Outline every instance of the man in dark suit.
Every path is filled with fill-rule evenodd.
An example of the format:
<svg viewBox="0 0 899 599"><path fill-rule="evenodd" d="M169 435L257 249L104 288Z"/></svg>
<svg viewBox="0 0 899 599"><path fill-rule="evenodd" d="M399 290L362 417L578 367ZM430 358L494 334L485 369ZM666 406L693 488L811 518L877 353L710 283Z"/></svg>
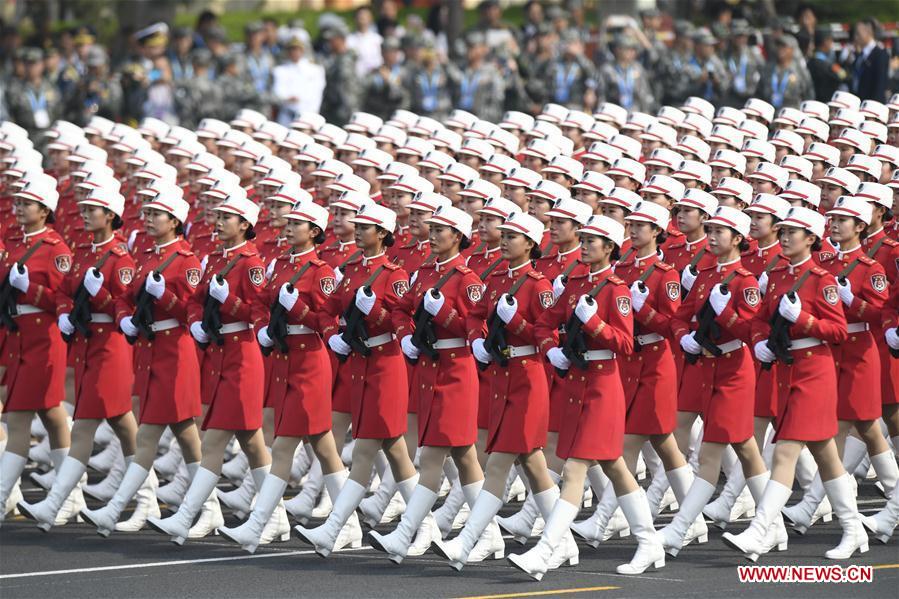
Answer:
<svg viewBox="0 0 899 599"><path fill-rule="evenodd" d="M854 57L848 67L851 76L849 89L863 100L868 99L884 102L888 80L889 58L887 51L878 44L875 36L877 24L875 20L868 18L857 22L854 27L853 40L855 51Z"/></svg>

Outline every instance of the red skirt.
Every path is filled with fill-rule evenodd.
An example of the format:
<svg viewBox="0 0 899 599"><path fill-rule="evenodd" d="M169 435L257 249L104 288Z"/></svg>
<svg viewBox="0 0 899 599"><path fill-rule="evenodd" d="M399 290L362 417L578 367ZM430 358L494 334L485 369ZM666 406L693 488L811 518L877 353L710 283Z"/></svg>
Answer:
<svg viewBox="0 0 899 599"><path fill-rule="evenodd" d="M270 355L271 378L265 404L275 406L275 436L300 437L320 434L332 429L331 410L332 380L329 354L317 333L287 336L289 352L285 354L277 350Z"/></svg>
<svg viewBox="0 0 899 599"><path fill-rule="evenodd" d="M686 364L684 370L680 393L691 393L698 397L704 425L703 441L718 443L738 443L746 440L753 435L753 423L755 384L755 368L748 348L744 346L719 357L700 357L694 365Z"/></svg>
<svg viewBox="0 0 899 599"><path fill-rule="evenodd" d="M762 369L760 364L756 362L756 379L755 398L754 417L772 419L777 416L777 390L776 385L777 379L776 372L778 367L777 363L773 364L770 370Z"/></svg>
<svg viewBox="0 0 899 599"><path fill-rule="evenodd" d="M135 361L138 365L135 374L135 393L139 399L140 407L139 420L141 424L169 425L199 416L202 412L200 397L200 373L197 346L185 328L181 327L158 332L152 342L140 337L134 347Z"/></svg>
<svg viewBox="0 0 899 599"><path fill-rule="evenodd" d="M837 414L838 420L849 421L870 421L878 419L882 415L881 386L873 383L880 380L881 365L878 350L870 332L864 331L856 333L850 333L849 337L844 343L833 346L831 350L837 373Z"/></svg>
<svg viewBox="0 0 899 599"><path fill-rule="evenodd" d="M203 430L211 429L228 430L255 430L261 428L264 386L262 357L253 329L227 334L223 346L212 344L208 347L204 365L202 392L209 402L209 407L202 426Z"/></svg>
<svg viewBox="0 0 899 599"><path fill-rule="evenodd" d="M263 393L264 401L263 408L277 408L277 406L272 403L276 398L269 393L269 389L272 381L272 363L274 354L270 354L268 357L263 355L264 385Z"/></svg>
<svg viewBox="0 0 899 599"><path fill-rule="evenodd" d="M54 318L46 313L23 314L15 319L20 329L16 333L9 332L4 345L6 373L7 396L3 408L3 412L18 411L35 411L46 410L57 406L65 399L66 345L61 336Z"/></svg>
<svg viewBox="0 0 899 599"><path fill-rule="evenodd" d="M507 368L492 364L488 370L491 375L491 399L488 435L486 452L491 453L496 452L516 454L525 454L545 446L547 437L549 404L545 369L542 362L536 357L510 358Z"/></svg>
<svg viewBox="0 0 899 599"><path fill-rule="evenodd" d="M371 355L367 357L352 352L341 370L349 374L349 382L345 377L337 383L349 387L342 390L335 390L335 397L339 392L348 393L351 401L352 433L354 438L389 439L405 434L407 427L408 380L406 371L405 360L395 339L385 344L372 348Z"/></svg>
<svg viewBox="0 0 899 599"><path fill-rule="evenodd" d="M336 355L332 352L328 352L331 366L333 395L331 405L331 411L349 414L352 410L351 393L352 395L351 374L346 362L342 363L337 360ZM338 434L343 434L347 431L342 431Z"/></svg>
<svg viewBox="0 0 899 599"><path fill-rule="evenodd" d="M411 370L410 404L418 404L418 446L463 447L472 445L477 441L478 383L475 364L467 347L461 348L439 350L439 359L435 361L423 355Z"/></svg>
<svg viewBox="0 0 899 599"><path fill-rule="evenodd" d="M676 428L677 410L678 405L677 398L676 365L667 339L658 342L642 346L640 352L625 356L621 356L618 360L626 404L626 414L625 433L639 435L659 435L673 432Z"/></svg>
<svg viewBox="0 0 899 599"><path fill-rule="evenodd" d="M617 363L615 359L590 361L586 371L573 367L568 373L565 385L571 395L563 411L556 454L561 459L575 458L586 460L614 460L621 457L625 430L625 398Z"/></svg>
<svg viewBox="0 0 899 599"><path fill-rule="evenodd" d="M476 367L478 380L478 396L477 419L477 429L488 430L490 421L490 408L492 395L491 386L491 373L489 368L482 371Z"/></svg>
<svg viewBox="0 0 899 599"><path fill-rule="evenodd" d="M883 330L878 328L875 334L875 339L879 353L881 368L881 396L883 405L894 405L899 403L899 359L893 358L885 341L884 337Z"/></svg>
<svg viewBox="0 0 899 599"><path fill-rule="evenodd" d="M134 382L133 359L132 349L121 333L117 331L113 323L89 324L92 335L89 339L79 334L74 337L70 346L74 361L75 404L74 419L103 419L121 416L132 409L131 394Z"/></svg>
<svg viewBox="0 0 899 599"><path fill-rule="evenodd" d="M833 359L829 346L821 345L792 352L795 361L792 365L780 364L777 370L778 397L777 402L778 412L775 427L775 440L820 441L832 438L837 434L837 382Z"/></svg>

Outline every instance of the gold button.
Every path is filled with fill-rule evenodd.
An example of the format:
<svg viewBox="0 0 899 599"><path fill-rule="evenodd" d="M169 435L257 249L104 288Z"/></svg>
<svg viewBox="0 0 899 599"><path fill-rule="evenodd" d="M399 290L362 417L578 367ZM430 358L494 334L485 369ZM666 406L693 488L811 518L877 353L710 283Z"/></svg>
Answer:
<svg viewBox="0 0 899 599"><path fill-rule="evenodd" d="M102 328L98 328L98 333L101 334L103 333L103 328L101 327Z"/></svg>
<svg viewBox="0 0 899 599"><path fill-rule="evenodd" d="M305 343L301 343L300 347L301 349L305 349L306 347Z"/></svg>
<svg viewBox="0 0 899 599"><path fill-rule="evenodd" d="M455 353L451 353L450 355L451 359L452 359L456 358L456 354ZM436 367L436 364L435 365Z"/></svg>
<svg viewBox="0 0 899 599"><path fill-rule="evenodd" d="M811 351L807 351L806 353L806 357L810 357L812 356L812 352Z"/></svg>
<svg viewBox="0 0 899 599"><path fill-rule="evenodd" d="M172 333L171 332L170 330L166 330L165 333L166 336L168 336Z"/></svg>
<svg viewBox="0 0 899 599"><path fill-rule="evenodd" d="M233 338L233 341L238 341L238 337L236 334Z"/></svg>
<svg viewBox="0 0 899 599"><path fill-rule="evenodd" d="M42 322L40 317L39 316L36 320L37 325L38 324L42 324L40 323Z"/></svg>

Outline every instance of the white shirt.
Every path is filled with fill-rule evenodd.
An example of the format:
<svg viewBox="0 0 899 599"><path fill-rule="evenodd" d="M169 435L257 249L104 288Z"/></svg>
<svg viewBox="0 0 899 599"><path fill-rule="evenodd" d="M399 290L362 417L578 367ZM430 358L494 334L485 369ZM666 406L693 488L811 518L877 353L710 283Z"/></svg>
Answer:
<svg viewBox="0 0 899 599"><path fill-rule="evenodd" d="M288 63L275 67L272 73L273 77L272 94L281 102L282 106L297 115L304 112L310 112L319 113L325 86L325 72L322 66L304 57L295 63ZM296 101L288 101L292 97L297 97Z"/></svg>
<svg viewBox="0 0 899 599"><path fill-rule="evenodd" d="M383 59L381 49L383 38L373 28L369 28L366 32L352 32L347 38L347 45L356 52L357 56L356 68L357 74L361 77L373 70L381 66Z"/></svg>

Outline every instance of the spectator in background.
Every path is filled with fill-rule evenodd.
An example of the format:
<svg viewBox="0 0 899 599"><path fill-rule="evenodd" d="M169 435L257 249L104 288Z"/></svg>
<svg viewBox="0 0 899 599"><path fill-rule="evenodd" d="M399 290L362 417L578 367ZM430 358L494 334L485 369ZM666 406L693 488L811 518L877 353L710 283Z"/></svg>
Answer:
<svg viewBox="0 0 899 599"><path fill-rule="evenodd" d="M274 69L272 94L277 108L277 121L286 126L303 112L317 112L321 109L322 98L326 84L324 68L306 57L306 44L298 37L294 37L286 42L284 49L287 61Z"/></svg>
<svg viewBox="0 0 899 599"><path fill-rule="evenodd" d="M386 120L392 115L395 110L407 107L409 102L408 93L405 84L408 80L407 70L401 61L400 42L395 38L386 38L381 45L383 63L367 75L364 84L363 102L362 109Z"/></svg>
<svg viewBox="0 0 899 599"><path fill-rule="evenodd" d="M208 36L211 31L219 27L219 22L218 17L212 10L204 10L199 15L196 22L192 45L196 48L202 48L207 47L208 41Z"/></svg>
<svg viewBox="0 0 899 599"><path fill-rule="evenodd" d="M398 8L395 0L383 0L381 5L380 14L375 22L377 31L383 38L392 37L402 38L403 32L398 21Z"/></svg>
<svg viewBox="0 0 899 599"><path fill-rule="evenodd" d="M357 54L357 73L359 77L363 77L373 70L379 67L382 63L381 46L383 39L373 26L373 17L370 7L362 6L355 11L354 18L356 30L347 37L347 46Z"/></svg>
<svg viewBox="0 0 899 599"><path fill-rule="evenodd" d="M100 116L112 120L118 120L120 116L122 97L122 92L118 77L110 74L108 67L108 58L104 49L98 46L93 46L88 52L85 59L86 72L78 81L72 93L68 99L66 113L68 119L82 126L86 125L92 116Z"/></svg>
<svg viewBox="0 0 899 599"><path fill-rule="evenodd" d="M218 81L214 81L210 76L213 63L213 56L208 48L199 48L192 51L190 55L190 61L193 77L176 81L176 106L179 118L183 126L191 128L196 127L201 119L207 116L219 117L222 112L222 88Z"/></svg>
<svg viewBox="0 0 899 599"><path fill-rule="evenodd" d="M541 24L544 22L544 13L543 6L538 0L528 0L523 7L524 19L521 29L521 36L524 43L528 42L536 36Z"/></svg>
<svg viewBox="0 0 899 599"><path fill-rule="evenodd" d="M356 71L356 53L348 47L347 40L349 32L342 21L337 25L327 28L323 35L329 54L325 63L326 84L322 101L322 114L329 123L342 126L348 122L350 117L359 107L361 82Z"/></svg>
<svg viewBox="0 0 899 599"><path fill-rule="evenodd" d="M496 123L500 122L503 113L504 85L503 79L493 62L486 60L488 52L487 35L476 31L467 36L466 64L463 68L451 63L447 67L450 83L450 87L455 107L476 114L481 118Z"/></svg>
<svg viewBox="0 0 899 599"><path fill-rule="evenodd" d="M36 138L37 133L49 127L53 121L60 117L63 106L59 90L44 77L44 57L41 48L24 48L21 55L24 68L22 79L14 79L10 84L6 94L7 109L11 120L27 130L30 136Z"/></svg>
<svg viewBox="0 0 899 599"><path fill-rule="evenodd" d="M815 50L813 54L807 61L807 67L813 80L815 99L824 102L828 102L836 90L847 81L848 74L835 58L833 34L831 30L826 28L820 28L815 33Z"/></svg>
<svg viewBox="0 0 899 599"><path fill-rule="evenodd" d="M221 112L219 116L221 120L229 121L234 118L238 111L243 108L247 108L259 111L264 110L263 98L256 88L240 69L240 56L236 53L229 53L220 59L223 70L217 79L217 84L221 90L222 98Z"/></svg>
<svg viewBox="0 0 899 599"><path fill-rule="evenodd" d="M548 87L548 101L560 104L573 109L589 111L596 103L596 73L593 63L585 57L583 44L577 32L567 31L561 39L562 47L562 52L559 58L549 68L546 79L543 83Z"/></svg>
<svg viewBox="0 0 899 599"><path fill-rule="evenodd" d="M510 38L515 38L511 27L502 21L502 10L497 0L483 0L478 6L478 23L472 28L472 32L479 32L485 35L485 42L490 49L506 46Z"/></svg>
<svg viewBox="0 0 899 599"><path fill-rule="evenodd" d="M660 66L660 70L657 76L663 83L662 87L663 91L662 103L677 106L682 105L699 80L702 74L702 70L694 55L693 41L694 27L688 21L677 21L674 26L675 39L672 47L665 55Z"/></svg>
<svg viewBox="0 0 899 599"><path fill-rule="evenodd" d="M812 91L808 74L800 71L806 68L795 59L798 54L798 44L793 36L788 34L782 34L775 42L775 55L774 60L770 61L762 72L758 93L759 97L769 102L777 109L785 107L792 107L797 108L802 101L811 97Z"/></svg>
<svg viewBox="0 0 899 599"><path fill-rule="evenodd" d="M650 112L655 108L655 102L647 73L637 59L639 44L636 39L627 33L620 33L613 41L614 62L605 64L600 68L599 77L598 94L602 100L618 104L630 111Z"/></svg>
<svg viewBox="0 0 899 599"><path fill-rule="evenodd" d="M701 70L695 85L690 91L689 95L700 97L714 104L721 104L731 86L730 73L716 52L716 48L718 41L710 31L704 28L697 31L694 36L694 46L695 58Z"/></svg>
<svg viewBox="0 0 899 599"><path fill-rule="evenodd" d="M171 43L167 54L172 72L173 80L177 82L186 79L191 79L194 75L191 60L191 52L193 45L193 35L190 29L185 27L179 27L174 30Z"/></svg>
<svg viewBox="0 0 899 599"><path fill-rule="evenodd" d="M450 98L449 81L444 66L440 61L433 45L425 40L409 40L413 44L423 44L417 51L418 59L417 64L408 65L409 73L409 81L407 85L410 95L410 104L409 109L417 114L431 117L440 120L447 116L452 107Z"/></svg>
<svg viewBox="0 0 899 599"><path fill-rule="evenodd" d="M262 21L252 21L245 26L244 70L257 92L261 95L267 94L271 88L271 82L272 70L275 65L274 60L264 45L265 38L264 27Z"/></svg>
<svg viewBox="0 0 899 599"><path fill-rule="evenodd" d="M279 36L279 22L273 17L266 17L262 19L264 28L264 39L263 46L275 60L277 62L282 59L282 47ZM288 36L288 39L293 36Z"/></svg>
<svg viewBox="0 0 899 599"><path fill-rule="evenodd" d="M864 19L854 24L853 33L854 54L850 59L851 71L850 90L863 100L869 99L884 103L886 97L886 90L889 73L889 57L887 51L876 42L877 22L873 19Z"/></svg>
<svg viewBox="0 0 899 599"><path fill-rule="evenodd" d="M749 37L752 31L748 22L743 19L733 19L730 41L725 60L731 76L731 84L725 98L725 105L741 108L747 99L755 95L760 79L760 73L764 65L764 61L755 47L749 47Z"/></svg>

